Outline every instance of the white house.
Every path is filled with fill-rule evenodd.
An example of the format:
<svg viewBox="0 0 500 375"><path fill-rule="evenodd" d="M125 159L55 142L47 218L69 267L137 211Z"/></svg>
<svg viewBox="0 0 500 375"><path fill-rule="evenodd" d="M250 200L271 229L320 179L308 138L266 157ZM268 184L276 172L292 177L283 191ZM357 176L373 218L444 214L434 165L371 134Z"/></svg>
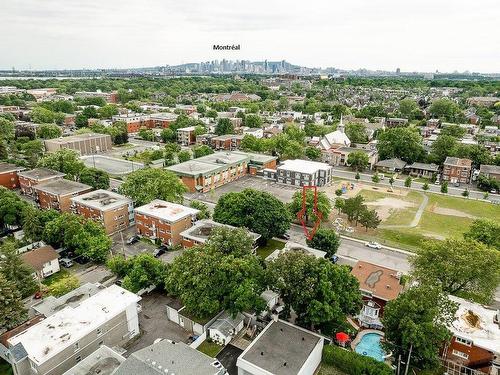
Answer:
<svg viewBox="0 0 500 375"><path fill-rule="evenodd" d="M239 313L234 318L226 311L216 319L210 326L208 330L210 338L215 342L225 346L243 329L244 325L244 318L243 314Z"/></svg>
<svg viewBox="0 0 500 375"><path fill-rule="evenodd" d="M25 264L31 266L34 270L34 278L41 280L48 276L49 276L60 271L59 261L58 260L60 256L50 245L46 245L21 254L21 258Z"/></svg>
<svg viewBox="0 0 500 375"><path fill-rule="evenodd" d="M243 134L246 135L252 135L256 137L257 138L263 138L264 134L264 130L261 128L250 128L246 127L243 131Z"/></svg>

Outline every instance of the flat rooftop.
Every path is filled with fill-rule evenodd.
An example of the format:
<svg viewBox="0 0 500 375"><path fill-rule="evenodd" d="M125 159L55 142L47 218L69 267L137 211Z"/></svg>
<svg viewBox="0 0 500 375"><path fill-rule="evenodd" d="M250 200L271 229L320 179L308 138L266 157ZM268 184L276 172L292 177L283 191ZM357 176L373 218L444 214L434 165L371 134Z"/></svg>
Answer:
<svg viewBox="0 0 500 375"><path fill-rule="evenodd" d="M458 309L455 315L455 319L449 328L454 335L472 341L474 345L498 354L500 351L500 325L494 321L498 311L486 308L476 303L457 297L449 295L449 299L458 304Z"/></svg>
<svg viewBox="0 0 500 375"><path fill-rule="evenodd" d="M257 153L253 153L233 152L236 154L240 154L246 156L250 159L250 162L257 163L265 163L269 162L273 160L277 160L277 157L275 156Z"/></svg>
<svg viewBox="0 0 500 375"><path fill-rule="evenodd" d="M203 162L215 164L220 165L229 165L241 163L245 161L249 161L250 159L247 155L242 153L228 152L215 152L215 153L198 158L197 160Z"/></svg>
<svg viewBox="0 0 500 375"><path fill-rule="evenodd" d="M68 306L21 333L8 340L11 345L22 343L30 359L38 365L42 364L67 347L72 345L90 332L98 328L123 311L129 306L140 301L140 297L116 285L112 285L80 303L77 307Z"/></svg>
<svg viewBox="0 0 500 375"><path fill-rule="evenodd" d="M87 190L93 188L90 186L79 182L63 179L59 179L61 180L56 180L52 181L39 185L35 185L34 188L35 190L45 192L50 194L59 195L67 195L76 193Z"/></svg>
<svg viewBox="0 0 500 375"><path fill-rule="evenodd" d="M144 168L144 164L140 163L112 157L101 155L87 155L79 157L87 167L91 168L95 168L106 172L113 176L122 176L130 173L137 170Z"/></svg>
<svg viewBox="0 0 500 375"><path fill-rule="evenodd" d="M125 360L125 358L113 350L103 344L101 347L85 358L76 365L62 375L111 375Z"/></svg>
<svg viewBox="0 0 500 375"><path fill-rule="evenodd" d="M298 374L300 370L319 341L324 339L320 336L309 331L286 322L280 320L269 323L266 327L240 356L237 361L243 360L252 364L257 367L276 375L281 375Z"/></svg>
<svg viewBox="0 0 500 375"><path fill-rule="evenodd" d="M372 293L372 295L386 301L392 300L398 297L402 290L402 286L400 282L398 271L363 261L358 261L351 271L351 274L357 278L359 282L361 290Z"/></svg>
<svg viewBox="0 0 500 375"><path fill-rule="evenodd" d="M46 140L44 141L47 142L61 144L83 141L91 139L97 139L110 137L111 136L107 134L93 133L83 133L85 134L80 134L68 136L66 137L62 137Z"/></svg>
<svg viewBox="0 0 500 375"><path fill-rule="evenodd" d="M314 173L320 170L329 170L333 168L325 163L310 161L298 159L294 159L292 160L285 160L281 165L276 168L281 169L302 173Z"/></svg>
<svg viewBox="0 0 500 375"><path fill-rule="evenodd" d="M2 162L0 162L0 174L5 173L6 173L17 171L21 171L25 169L22 167L17 166L14 164Z"/></svg>
<svg viewBox="0 0 500 375"><path fill-rule="evenodd" d="M65 176L65 174L51 169L45 168L35 168L35 169L19 172L18 175L27 178L37 180L41 180L53 178L57 178L57 177L61 178Z"/></svg>
<svg viewBox="0 0 500 375"><path fill-rule="evenodd" d="M209 219L203 219L195 222L193 226L180 233L181 236L198 242L203 243L211 236L212 230L216 227L221 227L236 228L226 224L219 223ZM247 231L248 233L255 241L260 238L259 234L253 232Z"/></svg>
<svg viewBox="0 0 500 375"><path fill-rule="evenodd" d="M71 200L76 203L102 211L111 210L122 206L126 204L131 204L132 200L127 197L117 193L101 189L94 191L77 196L72 198Z"/></svg>
<svg viewBox="0 0 500 375"><path fill-rule="evenodd" d="M157 199L145 205L135 208L135 213L142 214L148 216L152 216L164 221L174 222L178 221L188 216L195 216L200 211L183 205Z"/></svg>
<svg viewBox="0 0 500 375"><path fill-rule="evenodd" d="M195 175L193 176L199 175L203 175L213 173L219 170L221 166L208 163L201 162L197 159L181 163L170 166L165 169L181 175L190 175L188 176Z"/></svg>
<svg viewBox="0 0 500 375"><path fill-rule="evenodd" d="M227 168L227 167L236 165L243 162L251 160L248 154L239 152L215 152L215 153L167 167L166 169L171 171L179 175L191 176L208 175Z"/></svg>

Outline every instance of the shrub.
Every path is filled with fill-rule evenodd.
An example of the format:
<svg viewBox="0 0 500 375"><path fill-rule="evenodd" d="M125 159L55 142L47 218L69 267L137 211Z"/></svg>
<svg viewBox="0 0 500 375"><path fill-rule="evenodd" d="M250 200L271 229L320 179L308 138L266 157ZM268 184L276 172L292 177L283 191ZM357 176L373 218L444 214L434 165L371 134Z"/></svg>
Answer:
<svg viewBox="0 0 500 375"><path fill-rule="evenodd" d="M392 375L393 373L392 369L385 363L376 361L372 358L360 355L354 352L343 349L335 346L330 345L324 347L322 361L324 363L335 367L349 375Z"/></svg>
<svg viewBox="0 0 500 375"><path fill-rule="evenodd" d="M77 277L73 275L69 275L53 283L48 287L49 294L50 294L56 297L59 297L79 287L80 283Z"/></svg>

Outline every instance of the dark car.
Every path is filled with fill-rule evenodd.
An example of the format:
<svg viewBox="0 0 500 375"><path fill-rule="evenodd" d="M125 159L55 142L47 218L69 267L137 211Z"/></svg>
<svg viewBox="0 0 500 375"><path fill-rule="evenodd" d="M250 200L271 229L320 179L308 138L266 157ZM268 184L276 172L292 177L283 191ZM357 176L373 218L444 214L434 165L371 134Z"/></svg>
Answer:
<svg viewBox="0 0 500 375"><path fill-rule="evenodd" d="M86 264L90 262L90 259L82 255L83 256L78 256L73 259L72 260L77 263L82 265Z"/></svg>
<svg viewBox="0 0 500 375"><path fill-rule="evenodd" d="M332 255L329 259L332 263L336 264L338 261L339 257L336 255Z"/></svg>
<svg viewBox="0 0 500 375"><path fill-rule="evenodd" d="M129 245L133 244L139 241L140 239L141 238L137 235L136 235L134 236L133 236L128 239L127 238L126 244Z"/></svg>
<svg viewBox="0 0 500 375"><path fill-rule="evenodd" d="M153 252L153 256L156 258L160 257L161 255L165 254L168 249L168 247L164 245L161 245L161 246L154 250Z"/></svg>
<svg viewBox="0 0 500 375"><path fill-rule="evenodd" d="M280 239L288 240L290 239L290 235L288 233L284 233L284 234L279 236Z"/></svg>

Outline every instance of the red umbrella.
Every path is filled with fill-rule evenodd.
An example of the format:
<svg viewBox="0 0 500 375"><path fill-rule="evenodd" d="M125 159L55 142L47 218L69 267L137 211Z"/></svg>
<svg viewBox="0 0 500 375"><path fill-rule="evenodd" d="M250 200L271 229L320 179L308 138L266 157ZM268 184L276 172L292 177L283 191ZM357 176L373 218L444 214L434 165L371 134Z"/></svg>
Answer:
<svg viewBox="0 0 500 375"><path fill-rule="evenodd" d="M349 335L343 332L340 332L336 334L336 340L339 342L344 343L348 341L349 341L350 338Z"/></svg>

